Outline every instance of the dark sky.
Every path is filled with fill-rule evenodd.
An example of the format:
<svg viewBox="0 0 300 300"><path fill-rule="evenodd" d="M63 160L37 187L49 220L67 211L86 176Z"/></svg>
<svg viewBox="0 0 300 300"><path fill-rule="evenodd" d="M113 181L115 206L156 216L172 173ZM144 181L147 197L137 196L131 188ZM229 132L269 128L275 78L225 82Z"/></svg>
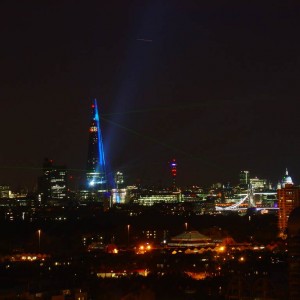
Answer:
<svg viewBox="0 0 300 300"><path fill-rule="evenodd" d="M190 184L206 185L217 181L237 183L239 170L250 170L251 174L278 181L287 166L295 182L299 183L300 161L299 124L300 68L300 5L295 1L264 1L166 1L27 1L0 1L0 79L1 123L0 182L31 188L35 185L44 157L52 158L58 164L66 164L77 178L82 176L86 161L91 99L97 98L102 121L106 158L112 170L123 170L129 185L137 180L149 184L168 181L168 161L175 156L178 162L178 181L181 185ZM200 2L214 2L206 5Z"/></svg>

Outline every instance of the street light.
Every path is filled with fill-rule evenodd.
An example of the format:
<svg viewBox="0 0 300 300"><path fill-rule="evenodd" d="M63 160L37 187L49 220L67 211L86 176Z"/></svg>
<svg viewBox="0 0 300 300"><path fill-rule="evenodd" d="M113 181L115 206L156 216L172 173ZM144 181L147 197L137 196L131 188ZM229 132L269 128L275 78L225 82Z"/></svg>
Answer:
<svg viewBox="0 0 300 300"><path fill-rule="evenodd" d="M38 239L39 251L40 253L40 247L41 235L41 231L39 228L38 233Z"/></svg>
<svg viewBox="0 0 300 300"><path fill-rule="evenodd" d="M129 240L130 230L130 226L128 223L127 228L127 248L129 248Z"/></svg>
<svg viewBox="0 0 300 300"><path fill-rule="evenodd" d="M188 223L186 221L185 223L185 228L186 232L188 228Z"/></svg>

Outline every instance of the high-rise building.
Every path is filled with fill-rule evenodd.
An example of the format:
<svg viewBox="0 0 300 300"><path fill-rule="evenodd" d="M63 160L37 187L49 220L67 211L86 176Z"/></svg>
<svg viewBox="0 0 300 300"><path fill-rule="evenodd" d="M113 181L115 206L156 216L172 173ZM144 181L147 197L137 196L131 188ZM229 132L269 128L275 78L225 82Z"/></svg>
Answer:
<svg viewBox="0 0 300 300"><path fill-rule="evenodd" d="M54 201L63 200L67 198L67 173L66 166L57 166L53 164L53 160L50 160L46 158L43 164L43 175L39 179L39 192L44 203L49 203L49 201Z"/></svg>
<svg viewBox="0 0 300 300"><path fill-rule="evenodd" d="M268 188L267 181L266 179L260 179L256 177L252 178L250 178L250 184L254 192L255 191L262 191L267 189Z"/></svg>
<svg viewBox="0 0 300 300"><path fill-rule="evenodd" d="M92 109L92 118L91 123L89 129L89 143L88 148L87 171L86 176L88 189L92 190L103 191L107 191L107 182L105 166L105 160L103 142L100 126L100 121L97 104L97 100L95 99L91 107Z"/></svg>
<svg viewBox="0 0 300 300"><path fill-rule="evenodd" d="M111 191L111 205L116 203L121 204L125 203L126 195L126 190L124 184L124 176L122 172L118 171L115 174L114 178L115 188L114 187Z"/></svg>
<svg viewBox="0 0 300 300"><path fill-rule="evenodd" d="M12 193L11 192L10 186L6 185L0 185L0 197L1 199L6 198L11 198Z"/></svg>
<svg viewBox="0 0 300 300"><path fill-rule="evenodd" d="M115 185L117 189L125 187L124 186L124 176L122 172L118 171L115 174L114 178L115 184Z"/></svg>
<svg viewBox="0 0 300 300"><path fill-rule="evenodd" d="M288 219L292 210L297 207L300 206L300 188L295 186L294 185L292 179L288 174L288 172L286 169L286 173L282 180L281 184L282 185L278 187L277 193L278 205L279 210L278 219L279 236L285 236L285 232L287 228L288 223Z"/></svg>
<svg viewBox="0 0 300 300"><path fill-rule="evenodd" d="M240 174L239 178L240 180L240 185L246 188L248 188L248 186L250 182L250 178L249 175L250 177L249 171L241 171Z"/></svg>

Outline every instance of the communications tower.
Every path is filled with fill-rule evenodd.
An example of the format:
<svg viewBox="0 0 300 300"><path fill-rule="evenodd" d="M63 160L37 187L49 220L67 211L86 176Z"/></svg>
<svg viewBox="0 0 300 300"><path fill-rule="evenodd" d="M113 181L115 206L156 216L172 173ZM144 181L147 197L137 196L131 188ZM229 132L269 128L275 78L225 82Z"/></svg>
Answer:
<svg viewBox="0 0 300 300"><path fill-rule="evenodd" d="M176 190L177 189L176 184L177 168L177 166L176 159L173 159L170 164L171 171L172 181L172 186L173 190Z"/></svg>

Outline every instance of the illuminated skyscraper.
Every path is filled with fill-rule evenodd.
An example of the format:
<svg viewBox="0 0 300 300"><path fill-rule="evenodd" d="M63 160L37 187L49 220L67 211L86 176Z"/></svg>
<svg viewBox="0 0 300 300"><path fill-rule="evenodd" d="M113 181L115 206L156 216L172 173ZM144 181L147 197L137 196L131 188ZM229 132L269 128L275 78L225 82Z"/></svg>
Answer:
<svg viewBox="0 0 300 300"><path fill-rule="evenodd" d="M115 179L115 184L117 189L125 187L123 186L124 184L124 177L122 172L118 171L115 174L114 181Z"/></svg>
<svg viewBox="0 0 300 300"><path fill-rule="evenodd" d="M58 166L53 164L53 161L46 158L43 164L43 175L39 179L38 187L41 198L44 204L48 204L52 201L59 201L67 199L67 171L66 166Z"/></svg>
<svg viewBox="0 0 300 300"><path fill-rule="evenodd" d="M92 117L91 124L89 128L89 145L88 149L87 170L87 175L86 173L87 181L87 185L89 189L101 191L105 191L107 188L107 183L105 165L105 160L103 144L102 136L100 126L100 121L97 104L97 100L95 99L92 105Z"/></svg>
<svg viewBox="0 0 300 300"><path fill-rule="evenodd" d="M125 203L126 193L127 195L126 190L124 187L124 177L122 172L118 171L115 174L114 180L115 186L116 187L111 190L111 203Z"/></svg>
<svg viewBox="0 0 300 300"><path fill-rule="evenodd" d="M281 183L281 187L278 188L277 193L279 211L278 218L278 222L279 232L280 236L285 236L285 232L287 227L288 221L289 216L292 210L297 207L300 206L300 188L295 186L294 185L292 179L289 175L287 170L286 169L286 173Z"/></svg>
<svg viewBox="0 0 300 300"><path fill-rule="evenodd" d="M240 174L240 186L241 186L247 189L250 182L249 171L241 171Z"/></svg>

